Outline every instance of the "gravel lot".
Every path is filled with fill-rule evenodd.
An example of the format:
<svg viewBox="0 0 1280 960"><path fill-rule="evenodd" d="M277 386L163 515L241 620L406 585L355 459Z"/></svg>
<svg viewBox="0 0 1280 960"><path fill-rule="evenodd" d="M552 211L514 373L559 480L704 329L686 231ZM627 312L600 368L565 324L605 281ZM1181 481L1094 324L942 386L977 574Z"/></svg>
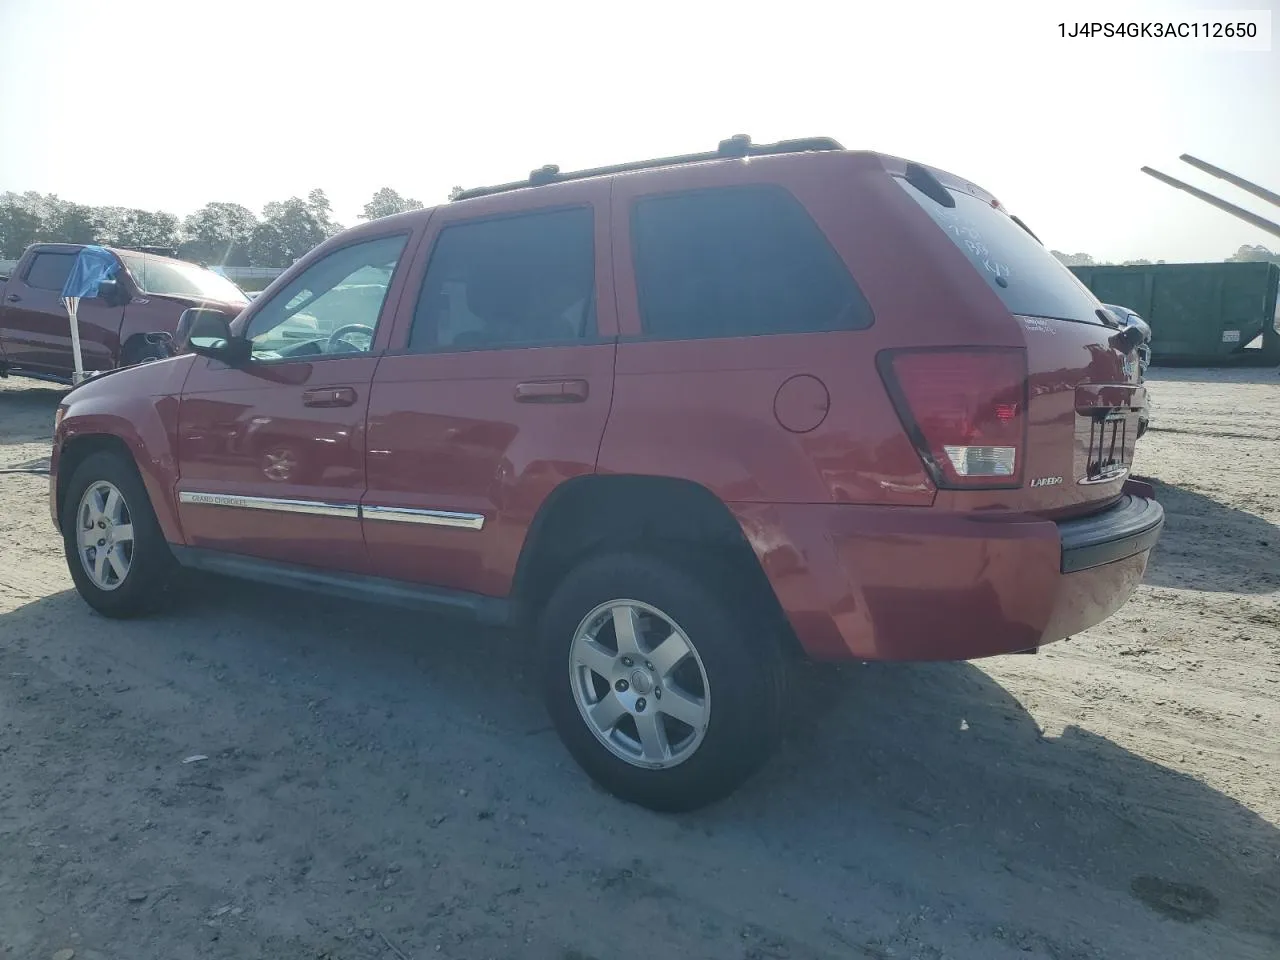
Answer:
<svg viewBox="0 0 1280 960"><path fill-rule="evenodd" d="M196 580L182 605L155 619L123 625L93 615L74 593L47 512L44 476L0 473L0 959L16 958L343 958L708 958L1053 958L1279 958L1280 950L1280 382L1275 371L1153 371L1154 429L1140 444L1139 472L1155 477L1170 519L1143 588L1109 623L1039 654L973 663L808 670L785 748L763 773L729 801L694 815L666 818L620 804L592 787L561 749L539 706L529 657L507 638L443 621L250 585ZM59 390L12 378L0 383L0 468L43 462Z"/></svg>

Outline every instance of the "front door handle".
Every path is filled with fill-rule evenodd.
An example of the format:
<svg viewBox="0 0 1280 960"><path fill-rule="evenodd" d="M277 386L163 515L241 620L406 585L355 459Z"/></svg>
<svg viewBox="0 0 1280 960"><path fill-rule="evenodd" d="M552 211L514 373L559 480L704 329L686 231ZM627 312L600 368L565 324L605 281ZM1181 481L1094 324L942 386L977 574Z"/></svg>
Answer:
<svg viewBox="0 0 1280 960"><path fill-rule="evenodd" d="M10 294L5 298L9 302L20 302L22 298L16 294Z"/></svg>
<svg viewBox="0 0 1280 960"><path fill-rule="evenodd" d="M586 401L589 392L588 381L580 379L561 379L559 380L535 381L519 383L515 389L515 401L527 403L569 403Z"/></svg>
<svg viewBox="0 0 1280 960"><path fill-rule="evenodd" d="M308 407L323 408L348 407L353 405L357 398L356 391L349 387L328 387L306 390L303 395L303 404Z"/></svg>

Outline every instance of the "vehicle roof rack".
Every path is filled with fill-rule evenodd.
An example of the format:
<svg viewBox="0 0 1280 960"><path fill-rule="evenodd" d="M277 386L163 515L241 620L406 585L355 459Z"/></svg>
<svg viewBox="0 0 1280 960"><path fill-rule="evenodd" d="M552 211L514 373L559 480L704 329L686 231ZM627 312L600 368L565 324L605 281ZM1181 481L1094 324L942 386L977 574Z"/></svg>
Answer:
<svg viewBox="0 0 1280 960"><path fill-rule="evenodd" d="M837 151L845 149L837 140L826 137L817 137L787 140L766 144L753 144L749 135L739 134L721 142L714 151L636 161L563 173L555 164L543 166L531 172L528 179L499 185L479 187L463 190L451 199L456 201L491 195L525 188L645 169L715 160L819 151Z"/></svg>

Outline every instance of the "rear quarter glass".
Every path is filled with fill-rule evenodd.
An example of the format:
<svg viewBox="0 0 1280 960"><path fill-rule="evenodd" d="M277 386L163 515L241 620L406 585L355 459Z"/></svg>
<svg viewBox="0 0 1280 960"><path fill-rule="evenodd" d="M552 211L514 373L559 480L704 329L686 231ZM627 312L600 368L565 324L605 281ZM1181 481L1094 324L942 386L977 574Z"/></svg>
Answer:
<svg viewBox="0 0 1280 960"><path fill-rule="evenodd" d="M1099 303L1082 283L1044 247L1006 213L986 201L965 192L949 189L956 206L949 208L929 197L901 177L895 176L894 181L922 207L982 276L1012 314L1059 319L1101 325L1097 312Z"/></svg>

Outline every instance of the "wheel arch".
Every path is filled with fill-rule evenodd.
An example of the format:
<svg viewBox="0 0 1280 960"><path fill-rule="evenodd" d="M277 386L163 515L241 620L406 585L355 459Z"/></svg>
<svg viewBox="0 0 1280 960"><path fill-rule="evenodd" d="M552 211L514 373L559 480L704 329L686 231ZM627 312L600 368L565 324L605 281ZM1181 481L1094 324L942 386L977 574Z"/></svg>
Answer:
<svg viewBox="0 0 1280 960"><path fill-rule="evenodd" d="M518 559L512 585L513 613L518 622L530 623L537 617L559 580L582 559L604 549L628 549L680 555L693 548L714 553L723 569L746 580L747 592L761 606L760 613L776 623L795 653L801 650L756 554L731 510L709 488L690 480L660 476L592 474L564 481L547 497L532 521Z"/></svg>

